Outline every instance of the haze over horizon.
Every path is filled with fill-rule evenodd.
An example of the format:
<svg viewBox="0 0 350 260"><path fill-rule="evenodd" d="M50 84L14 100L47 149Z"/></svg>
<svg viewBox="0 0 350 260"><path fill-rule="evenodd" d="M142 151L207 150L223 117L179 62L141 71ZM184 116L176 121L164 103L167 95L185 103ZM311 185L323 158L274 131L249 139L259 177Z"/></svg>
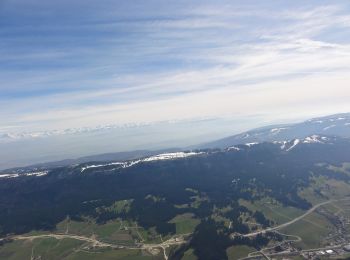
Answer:
<svg viewBox="0 0 350 260"><path fill-rule="evenodd" d="M0 4L0 165L4 167L71 158L100 153L184 146L212 140L264 125L296 122L315 117L350 111L350 35L350 8L347 1L207 1L110 1L82 1L4 0Z"/></svg>

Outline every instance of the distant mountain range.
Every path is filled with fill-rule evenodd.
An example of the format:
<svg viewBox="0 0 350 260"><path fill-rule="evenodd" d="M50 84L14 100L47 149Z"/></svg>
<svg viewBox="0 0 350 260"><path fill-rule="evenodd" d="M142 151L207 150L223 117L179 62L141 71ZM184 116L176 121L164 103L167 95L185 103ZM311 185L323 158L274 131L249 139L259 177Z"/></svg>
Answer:
<svg viewBox="0 0 350 260"><path fill-rule="evenodd" d="M77 173L115 171L119 169L123 169L133 167L140 164L146 164L152 162L173 160L199 156L199 157L208 156L217 153L218 149L204 149L202 150L179 152L169 152L161 153L161 151L141 151L126 153L107 154L93 157L85 157L74 160L66 160L59 162L55 162L33 166L11 169L10 171L3 173L0 172L0 179L5 178L12 178L24 176L44 176L52 170L58 169L66 167ZM272 149L284 154L293 154L295 149L297 154L307 151L309 157L308 149L312 147L315 155L319 156L317 152L320 151L324 153L334 146L342 148L344 145L349 148L350 139L333 136L334 137L321 136L317 135L313 135L302 139L295 139L287 141L279 141L256 143L258 142L234 145L218 151L226 154L231 152L242 153L259 152L266 149L268 150ZM97 158L106 159L102 161L97 161Z"/></svg>
<svg viewBox="0 0 350 260"><path fill-rule="evenodd" d="M160 154L168 152L176 152L182 150L179 148L171 148L164 150L139 150L122 152L108 153L94 155L81 157L74 159L67 159L63 160L44 163L35 164L24 167L17 167L1 171L0 172L17 172L21 173L29 171L38 171L45 170L58 167L62 167L82 164L87 163L109 162L112 161L123 161L136 159L151 156Z"/></svg>
<svg viewBox="0 0 350 260"><path fill-rule="evenodd" d="M281 147L285 147L285 150L292 149L299 143L316 142L320 143L325 141L325 139L333 136L337 136L345 138L350 138L350 113L344 113L311 119L304 122L294 124L274 125L255 129L221 139L206 143L184 148L171 148L159 150L141 150L101 154L83 157L75 159L70 159L39 164L2 171L3 172L15 172L40 171L44 169L89 163L110 162L132 160L169 152L178 152L186 150L207 149L224 149L241 145L252 145L257 143L270 142L280 143Z"/></svg>
<svg viewBox="0 0 350 260"><path fill-rule="evenodd" d="M323 117L311 119L301 123L268 126L251 130L243 133L195 146L195 148L225 148L239 144L252 143L284 141L296 139L302 139L312 135L329 136L338 136L348 138L350 137L350 113L345 113L343 114L339 114Z"/></svg>

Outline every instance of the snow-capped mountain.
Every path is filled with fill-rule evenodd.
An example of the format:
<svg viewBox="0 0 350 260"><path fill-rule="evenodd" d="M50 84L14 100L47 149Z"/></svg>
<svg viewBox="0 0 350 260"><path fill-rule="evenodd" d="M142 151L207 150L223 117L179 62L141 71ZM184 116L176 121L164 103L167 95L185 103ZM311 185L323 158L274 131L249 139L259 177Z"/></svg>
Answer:
<svg viewBox="0 0 350 260"><path fill-rule="evenodd" d="M98 163L89 162L77 165L73 164L67 167L78 168L80 173L83 173L90 169L95 169L99 170L112 171L118 169L122 169L128 168L141 163L147 163L160 161L164 161L178 159L182 159L186 158L206 154L202 151L193 152L195 151L189 151L185 152L176 152L162 153L154 155L131 160L109 161L110 162ZM7 179L11 178L31 176L35 176L39 177L47 175L51 168L41 167L44 169L33 168L27 167L29 168L20 168L13 170L8 170L4 172L0 172L0 179Z"/></svg>
<svg viewBox="0 0 350 260"><path fill-rule="evenodd" d="M238 144L251 143L272 142L288 140L301 139L315 135L324 136L338 136L348 138L350 137L350 112L345 114L340 114L324 117L311 119L301 123L284 125L271 126L255 129L236 135L204 144L199 145L198 148L225 148L234 146Z"/></svg>
<svg viewBox="0 0 350 260"><path fill-rule="evenodd" d="M106 131L116 129L122 129L135 128L144 126L148 126L155 123L129 123L125 124L116 124L100 125L92 127L69 128L61 130L52 130L32 132L23 132L15 133L17 132L4 133L0 133L0 142L13 140L28 139L48 137L52 136L73 135L84 134L98 132Z"/></svg>
<svg viewBox="0 0 350 260"><path fill-rule="evenodd" d="M251 148L256 148L254 147L259 146L270 145L271 144L279 146L280 150L287 152L288 152L296 148L304 145L313 144L324 144L331 145L336 143L340 140L344 140L344 139L333 136L329 137L327 136L313 135L300 139L298 138L290 140L280 141L267 142L257 143L259 142L241 144L233 146L223 149L225 151L233 151L240 152L238 151L248 150ZM345 139L347 141L349 141L349 139Z"/></svg>

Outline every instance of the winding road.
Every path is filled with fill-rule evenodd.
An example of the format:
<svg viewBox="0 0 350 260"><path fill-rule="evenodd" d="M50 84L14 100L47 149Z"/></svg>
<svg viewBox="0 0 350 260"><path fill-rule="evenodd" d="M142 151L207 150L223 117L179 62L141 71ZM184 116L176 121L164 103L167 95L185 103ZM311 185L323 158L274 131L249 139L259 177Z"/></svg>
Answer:
<svg viewBox="0 0 350 260"><path fill-rule="evenodd" d="M331 200L330 200L320 203L317 204L311 208L303 214L297 217L290 221L277 226L268 228L254 232L242 235L242 237L252 237L256 236L260 234L263 234L267 232L274 231L281 229L297 222L313 212L320 207L328 204L340 201L349 200L350 198L343 198L345 199Z"/></svg>

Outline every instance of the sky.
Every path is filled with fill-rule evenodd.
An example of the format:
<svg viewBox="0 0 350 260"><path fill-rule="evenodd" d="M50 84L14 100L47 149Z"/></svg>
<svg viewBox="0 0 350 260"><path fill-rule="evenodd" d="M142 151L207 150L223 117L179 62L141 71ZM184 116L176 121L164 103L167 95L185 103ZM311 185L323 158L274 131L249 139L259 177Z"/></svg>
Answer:
<svg viewBox="0 0 350 260"><path fill-rule="evenodd" d="M66 0L56 1L34 0L0 0L0 168L24 165L32 163L76 157L98 153L139 149L158 149L168 147L182 147L219 138L264 125L299 121L313 117L350 111L350 6L348 1L300 0L244 0L240 1L208 0L138 0L118 1Z"/></svg>

